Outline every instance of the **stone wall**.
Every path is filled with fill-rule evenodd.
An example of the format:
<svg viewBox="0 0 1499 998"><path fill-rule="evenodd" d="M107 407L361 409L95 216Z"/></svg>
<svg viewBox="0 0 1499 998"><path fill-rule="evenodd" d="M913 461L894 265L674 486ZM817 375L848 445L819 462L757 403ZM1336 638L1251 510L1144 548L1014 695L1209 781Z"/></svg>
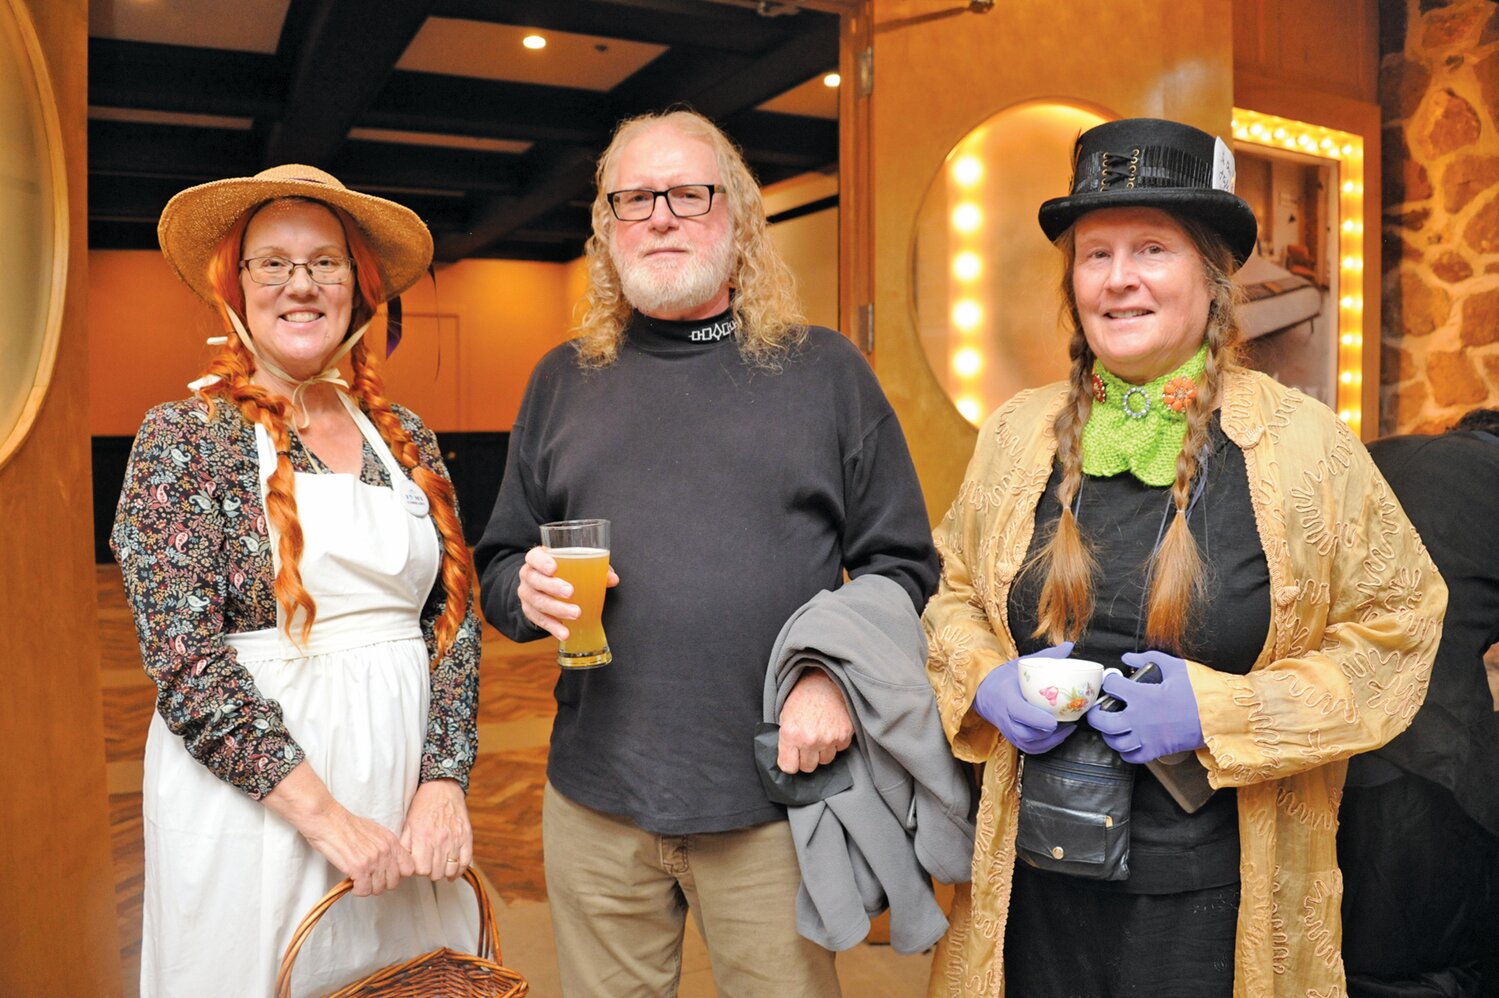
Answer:
<svg viewBox="0 0 1499 998"><path fill-rule="evenodd" d="M1383 263L1381 432L1430 432L1447 427L1471 407L1499 405L1499 5L1491 0L1380 0L1380 96L1383 124Z"/></svg>

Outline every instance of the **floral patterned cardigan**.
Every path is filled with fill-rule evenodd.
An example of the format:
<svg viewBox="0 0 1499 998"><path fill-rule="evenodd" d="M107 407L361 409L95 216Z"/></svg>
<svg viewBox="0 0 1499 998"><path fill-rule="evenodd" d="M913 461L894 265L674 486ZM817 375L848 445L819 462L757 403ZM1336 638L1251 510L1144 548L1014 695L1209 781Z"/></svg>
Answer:
<svg viewBox="0 0 1499 998"><path fill-rule="evenodd" d="M1322 406L1258 373L1239 370L1227 375L1221 416L1224 432L1244 452L1254 513L1270 572L1271 629L1251 672L1240 677L1188 662L1206 743L1197 753L1215 787L1238 787L1242 900L1237 920L1235 998L1343 995L1344 975L1340 953L1342 883L1336 860L1336 818L1349 756L1381 746L1405 728L1423 702L1448 592L1414 529L1360 443ZM1009 589L1029 546L1037 506L1053 465L1056 444L1052 424L1066 398L1065 384L1019 393L985 423L960 492L935 535L943 565L940 588L923 615L930 642L928 671L950 743L959 759L984 764L971 897L960 892L933 966L930 994L945 996L1003 996L1003 943L1015 855L1017 752L972 707L975 691L987 672L1018 654L1006 619Z"/></svg>
<svg viewBox="0 0 1499 998"><path fill-rule="evenodd" d="M303 758L303 752L285 726L279 704L262 696L223 635L277 626L274 577L260 489L254 428L233 405L218 401L211 416L205 401L195 397L150 409L133 445L111 538L134 617L146 671L158 687L156 709L192 755L218 777L257 800L269 793ZM452 647L431 674L431 693L420 781L453 778L466 788L476 751L480 626L470 596L470 609ZM446 477L436 438L409 409L393 408L419 448L421 464ZM439 578L419 618L430 654L435 649L433 627L446 602ZM366 441L359 480L370 485L390 487L389 472ZM291 433L291 459L295 472L314 473L319 469L295 433Z"/></svg>

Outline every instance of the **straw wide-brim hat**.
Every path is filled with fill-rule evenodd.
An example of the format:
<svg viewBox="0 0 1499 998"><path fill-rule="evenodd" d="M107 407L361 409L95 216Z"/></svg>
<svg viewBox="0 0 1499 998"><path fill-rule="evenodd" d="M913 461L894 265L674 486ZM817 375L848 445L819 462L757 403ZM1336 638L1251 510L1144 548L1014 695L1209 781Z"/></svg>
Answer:
<svg viewBox="0 0 1499 998"><path fill-rule="evenodd" d="M1037 217L1047 238L1054 241L1086 212L1112 207L1152 207L1199 220L1224 239L1238 267L1253 253L1257 237L1257 222L1250 205L1234 193L1236 168L1233 153L1221 139L1194 127L1165 119L1134 118L1107 122L1083 132L1075 142L1071 194L1043 202Z"/></svg>
<svg viewBox="0 0 1499 998"><path fill-rule="evenodd" d="M215 248L242 214L272 200L291 197L307 198L346 209L368 239L378 259L386 301L412 286L430 266L434 246L430 231L415 212L392 201L348 189L332 175L314 167L292 164L269 168L251 177L226 179L193 186L175 195L164 208L158 226L158 238L165 257L178 276L203 300L217 305L217 297L208 279L208 264Z"/></svg>

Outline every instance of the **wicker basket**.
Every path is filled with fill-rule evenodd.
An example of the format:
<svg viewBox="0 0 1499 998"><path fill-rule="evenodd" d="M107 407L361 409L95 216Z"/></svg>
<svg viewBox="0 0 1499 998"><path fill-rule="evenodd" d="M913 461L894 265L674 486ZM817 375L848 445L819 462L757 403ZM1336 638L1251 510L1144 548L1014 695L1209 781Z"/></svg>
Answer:
<svg viewBox="0 0 1499 998"><path fill-rule="evenodd" d="M331 998L524 998L530 987L520 975L501 964L499 935L488 893L472 867L463 874L477 896L480 919L477 955L464 954L444 947L382 969L327 996ZM335 902L352 890L352 880L346 879L327 893L304 917L285 951L276 983L276 998L290 998L292 969L299 950L319 920Z"/></svg>

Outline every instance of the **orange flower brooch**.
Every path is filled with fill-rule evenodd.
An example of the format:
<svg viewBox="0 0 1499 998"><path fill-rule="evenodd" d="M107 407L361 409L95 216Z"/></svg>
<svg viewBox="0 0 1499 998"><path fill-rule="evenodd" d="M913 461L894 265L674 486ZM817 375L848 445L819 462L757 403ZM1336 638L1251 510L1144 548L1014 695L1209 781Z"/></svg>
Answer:
<svg viewBox="0 0 1499 998"><path fill-rule="evenodd" d="M1184 413L1196 397L1197 391L1194 380L1187 376L1178 376L1167 383L1164 387L1162 393L1162 399L1166 406L1177 413Z"/></svg>

